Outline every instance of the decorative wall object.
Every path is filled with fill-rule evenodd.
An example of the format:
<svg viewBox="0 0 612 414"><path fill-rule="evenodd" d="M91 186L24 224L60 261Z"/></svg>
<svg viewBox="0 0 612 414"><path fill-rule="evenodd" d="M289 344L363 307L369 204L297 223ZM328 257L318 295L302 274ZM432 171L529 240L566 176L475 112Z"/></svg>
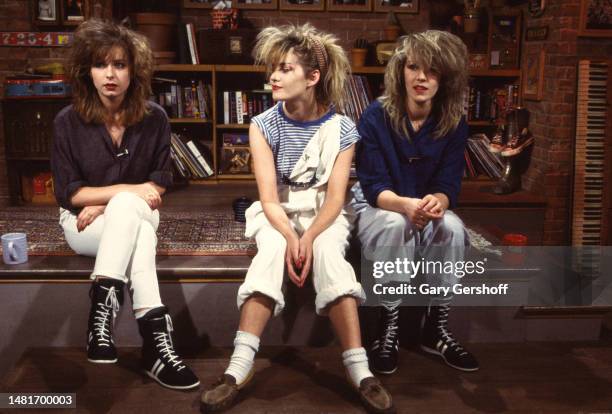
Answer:
<svg viewBox="0 0 612 414"><path fill-rule="evenodd" d="M530 27L526 29L525 34L525 42L536 41L542 41L547 39L549 30L548 26L538 26L536 27Z"/></svg>
<svg viewBox="0 0 612 414"><path fill-rule="evenodd" d="M372 9L372 0L327 0L327 10L332 11L345 11L366 12L370 12Z"/></svg>
<svg viewBox="0 0 612 414"><path fill-rule="evenodd" d="M68 46L72 43L73 37L73 33L55 32L0 32L0 46L31 47L59 47Z"/></svg>
<svg viewBox="0 0 612 414"><path fill-rule="evenodd" d="M523 82L523 98L527 100L532 100L541 101L543 93L544 75L545 53L543 49L538 51L531 51L526 54L524 65Z"/></svg>
<svg viewBox="0 0 612 414"><path fill-rule="evenodd" d="M232 7L240 9L249 9L276 10L278 7L278 0L234 0L232 3Z"/></svg>
<svg viewBox="0 0 612 414"><path fill-rule="evenodd" d="M325 8L325 0L280 0L280 10L284 10L305 11L309 10L312 11L323 11Z"/></svg>
<svg viewBox="0 0 612 414"><path fill-rule="evenodd" d="M531 17L540 17L543 13L545 8L546 2L546 0L529 0L528 3L528 10Z"/></svg>
<svg viewBox="0 0 612 414"><path fill-rule="evenodd" d="M33 22L35 26L51 26L59 24L60 16L60 8L56 0L31 0Z"/></svg>
<svg viewBox="0 0 612 414"><path fill-rule="evenodd" d="M379 12L386 12L393 11L397 13L411 13L416 14L419 10L419 0L374 0L374 11Z"/></svg>
<svg viewBox="0 0 612 414"><path fill-rule="evenodd" d="M89 17L89 5L87 0L58 0L62 4L61 11L61 21L62 25L67 26L77 26Z"/></svg>
<svg viewBox="0 0 612 414"><path fill-rule="evenodd" d="M217 4L218 0L183 0L183 8L213 8L215 4Z"/></svg>
<svg viewBox="0 0 612 414"><path fill-rule="evenodd" d="M579 27L578 35L588 37L612 37L612 1L608 0L581 0Z"/></svg>

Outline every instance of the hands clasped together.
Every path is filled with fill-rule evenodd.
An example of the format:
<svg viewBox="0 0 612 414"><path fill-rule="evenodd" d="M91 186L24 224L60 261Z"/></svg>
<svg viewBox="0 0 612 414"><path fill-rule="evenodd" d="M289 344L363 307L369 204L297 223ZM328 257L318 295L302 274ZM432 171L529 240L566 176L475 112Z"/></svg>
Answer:
<svg viewBox="0 0 612 414"><path fill-rule="evenodd" d="M311 268L313 255L313 239L306 231L300 238L294 231L290 236L286 238L287 242L286 255L286 262L289 278L297 287L303 287Z"/></svg>
<svg viewBox="0 0 612 414"><path fill-rule="evenodd" d="M403 206L403 212L418 230L422 230L432 219L438 219L443 217L445 209L438 197L432 194L428 194L421 199L415 198L403 198L404 201Z"/></svg>

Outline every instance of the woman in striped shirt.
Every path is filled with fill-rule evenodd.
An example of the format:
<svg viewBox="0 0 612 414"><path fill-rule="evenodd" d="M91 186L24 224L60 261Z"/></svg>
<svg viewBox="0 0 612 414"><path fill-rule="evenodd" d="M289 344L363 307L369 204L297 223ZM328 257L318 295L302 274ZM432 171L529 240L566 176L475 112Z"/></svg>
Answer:
<svg viewBox="0 0 612 414"><path fill-rule="evenodd" d="M213 387L202 395L203 410L212 411L230 407L241 388L252 378L254 357L258 349L261 335L270 317L279 314L285 305L281 288L286 267L290 281L300 288L304 286L312 268L317 314L330 316L343 350L343 361L349 381L358 391L368 411L380 413L393 412L391 397L369 370L366 352L362 345L356 304L365 299L364 291L356 279L354 271L344 257L354 216L343 208L355 142L360 140L354 124L348 117L335 113L342 103L350 68L345 54L334 36L319 31L307 24L301 26L268 27L259 34L254 53L257 62L267 66L276 106L253 118L249 133L250 144L260 199L247 210L246 236L256 238L258 251L239 290L237 300L241 315L233 354L226 372Z"/></svg>

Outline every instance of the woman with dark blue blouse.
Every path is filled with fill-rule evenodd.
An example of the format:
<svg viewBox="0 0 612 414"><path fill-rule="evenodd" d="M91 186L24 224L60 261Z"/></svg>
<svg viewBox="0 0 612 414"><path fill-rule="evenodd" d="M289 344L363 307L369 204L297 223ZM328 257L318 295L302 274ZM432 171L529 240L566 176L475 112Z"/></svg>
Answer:
<svg viewBox="0 0 612 414"><path fill-rule="evenodd" d="M60 206L60 222L68 244L76 253L97 258L92 274L91 303L87 333L87 357L90 362L102 364L116 363L117 355L112 334L114 319L123 301L124 286L128 285L134 313L143 339L142 368L147 375L165 387L184 390L197 388L200 381L175 352L171 336L173 328L170 316L160 297L155 260L161 198L172 181L170 154L170 126L166 115L161 107L149 101L153 68L153 54L145 37L126 28L109 22L92 19L80 25L75 34L68 66L73 88L73 104L63 109L56 117L54 123L54 145L51 159L56 197Z"/></svg>
<svg viewBox="0 0 612 414"><path fill-rule="evenodd" d="M407 251L410 259L418 260L417 253L425 259L441 258L455 263L462 260L469 241L463 223L450 209L456 205L464 169L464 154L468 130L463 114L463 99L467 84L467 49L459 38L447 32L431 30L401 38L386 69L384 94L367 108L360 120L358 130L362 138L358 146L356 155L358 182L354 187L352 204L358 214L357 229L364 251L384 248ZM421 348L427 352L441 356L448 365L464 371L478 370L477 360L455 340L446 326L452 295L441 294L430 298L422 323ZM398 363L398 324L400 299L394 300L385 297L382 302L379 336L370 349L371 366L377 373L394 373ZM440 273L427 276L441 286L452 286L457 280L456 275ZM385 278L385 282L406 283L417 275L395 274Z"/></svg>

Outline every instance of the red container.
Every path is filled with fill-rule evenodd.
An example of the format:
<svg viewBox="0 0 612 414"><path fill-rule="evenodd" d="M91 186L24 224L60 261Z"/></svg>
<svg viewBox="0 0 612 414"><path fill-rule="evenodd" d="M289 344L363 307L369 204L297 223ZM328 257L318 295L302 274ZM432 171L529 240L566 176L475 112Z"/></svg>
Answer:
<svg viewBox="0 0 612 414"><path fill-rule="evenodd" d="M503 262L508 265L514 266L523 264L525 260L526 254L525 246L527 246L528 239L527 236L520 234L505 234L502 240L502 245L506 246L503 253Z"/></svg>

